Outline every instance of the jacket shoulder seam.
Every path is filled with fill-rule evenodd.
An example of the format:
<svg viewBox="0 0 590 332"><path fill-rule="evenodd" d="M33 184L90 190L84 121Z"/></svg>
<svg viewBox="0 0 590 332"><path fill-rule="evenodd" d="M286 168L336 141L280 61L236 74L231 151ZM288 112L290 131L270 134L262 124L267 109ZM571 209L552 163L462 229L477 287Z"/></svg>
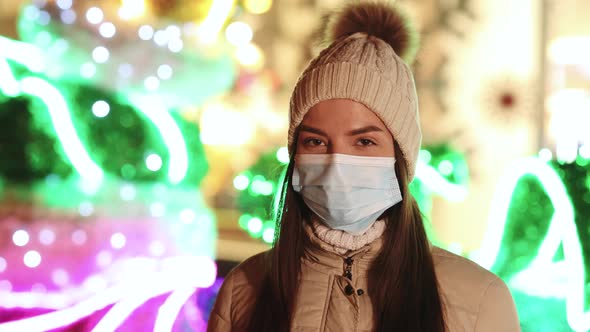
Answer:
<svg viewBox="0 0 590 332"><path fill-rule="evenodd" d="M475 323L475 327L477 328L481 314L481 310L487 294L491 287L499 280L500 280L497 276L490 281L482 295L479 302L476 319Z"/></svg>

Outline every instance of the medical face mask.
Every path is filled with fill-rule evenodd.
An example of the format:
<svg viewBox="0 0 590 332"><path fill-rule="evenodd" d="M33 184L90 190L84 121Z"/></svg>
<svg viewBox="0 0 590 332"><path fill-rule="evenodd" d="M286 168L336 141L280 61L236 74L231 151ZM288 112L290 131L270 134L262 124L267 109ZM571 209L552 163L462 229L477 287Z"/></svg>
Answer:
<svg viewBox="0 0 590 332"><path fill-rule="evenodd" d="M367 157L339 154L297 154L295 158L295 162L292 180L292 185L295 191L301 194L306 205L326 224L333 229L339 229L355 235L364 233L377 219L384 211L403 200L395 172L395 158L385 157Z"/></svg>

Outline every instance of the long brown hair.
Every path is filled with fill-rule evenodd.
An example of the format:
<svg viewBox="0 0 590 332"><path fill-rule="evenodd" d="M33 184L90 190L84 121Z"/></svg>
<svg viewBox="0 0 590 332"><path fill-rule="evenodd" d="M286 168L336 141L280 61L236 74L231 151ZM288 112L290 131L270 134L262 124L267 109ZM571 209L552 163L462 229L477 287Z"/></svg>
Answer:
<svg viewBox="0 0 590 332"><path fill-rule="evenodd" d="M369 287L368 292L374 307L375 331L407 331L442 332L446 331L442 300L439 290L430 249L421 214L416 201L409 191L409 183L408 172L400 150L396 143L396 172L403 198L402 202L387 210L383 215L387 224L384 245L381 252L372 264L369 273ZM266 255L265 277L256 303L251 313L248 331L265 332L288 331L290 326L296 302L304 248L309 243L303 227L310 213L303 202L299 194L292 189L291 180L294 165L293 154L284 178L280 198L280 207L276 217L275 237L273 247Z"/></svg>

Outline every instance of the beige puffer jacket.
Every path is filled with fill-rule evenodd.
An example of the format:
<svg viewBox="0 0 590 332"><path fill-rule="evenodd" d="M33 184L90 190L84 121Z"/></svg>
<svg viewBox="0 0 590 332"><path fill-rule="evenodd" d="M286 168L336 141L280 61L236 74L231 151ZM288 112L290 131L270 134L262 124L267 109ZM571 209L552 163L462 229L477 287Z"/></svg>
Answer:
<svg viewBox="0 0 590 332"><path fill-rule="evenodd" d="M339 332L358 331L373 331L372 306L370 299L364 291L367 287L367 270L382 246L381 237L359 250L350 253L344 257L335 253L332 247L310 234L311 240L319 246L308 249L303 261L301 281L291 331L302 332L335 331ZM510 293L503 281L491 273L468 260L439 248L433 247L432 252L436 273L442 293L446 314L446 321L450 332L509 332L520 331L519 323L514 303ZM264 252L248 259L229 273L222 286L209 320L208 332L246 331L244 325L248 319L247 313L255 303L262 277ZM345 277L348 265L352 276L352 281Z"/></svg>

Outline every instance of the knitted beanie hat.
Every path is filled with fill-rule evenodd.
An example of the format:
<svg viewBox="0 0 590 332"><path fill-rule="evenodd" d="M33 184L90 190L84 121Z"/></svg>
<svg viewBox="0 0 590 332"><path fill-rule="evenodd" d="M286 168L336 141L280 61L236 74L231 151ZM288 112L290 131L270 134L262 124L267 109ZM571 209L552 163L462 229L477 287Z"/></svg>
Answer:
<svg viewBox="0 0 590 332"><path fill-rule="evenodd" d="M417 97L412 73L407 64L412 61L415 54L416 37L404 16L391 4L372 2L354 2L331 16L325 33L331 44L312 60L300 77L294 89L290 102L290 119L288 137L288 147L292 150L296 130L309 110L319 102L331 99L349 99L363 104L375 113L384 123L401 149L411 182L415 173L416 163L421 142Z"/></svg>

